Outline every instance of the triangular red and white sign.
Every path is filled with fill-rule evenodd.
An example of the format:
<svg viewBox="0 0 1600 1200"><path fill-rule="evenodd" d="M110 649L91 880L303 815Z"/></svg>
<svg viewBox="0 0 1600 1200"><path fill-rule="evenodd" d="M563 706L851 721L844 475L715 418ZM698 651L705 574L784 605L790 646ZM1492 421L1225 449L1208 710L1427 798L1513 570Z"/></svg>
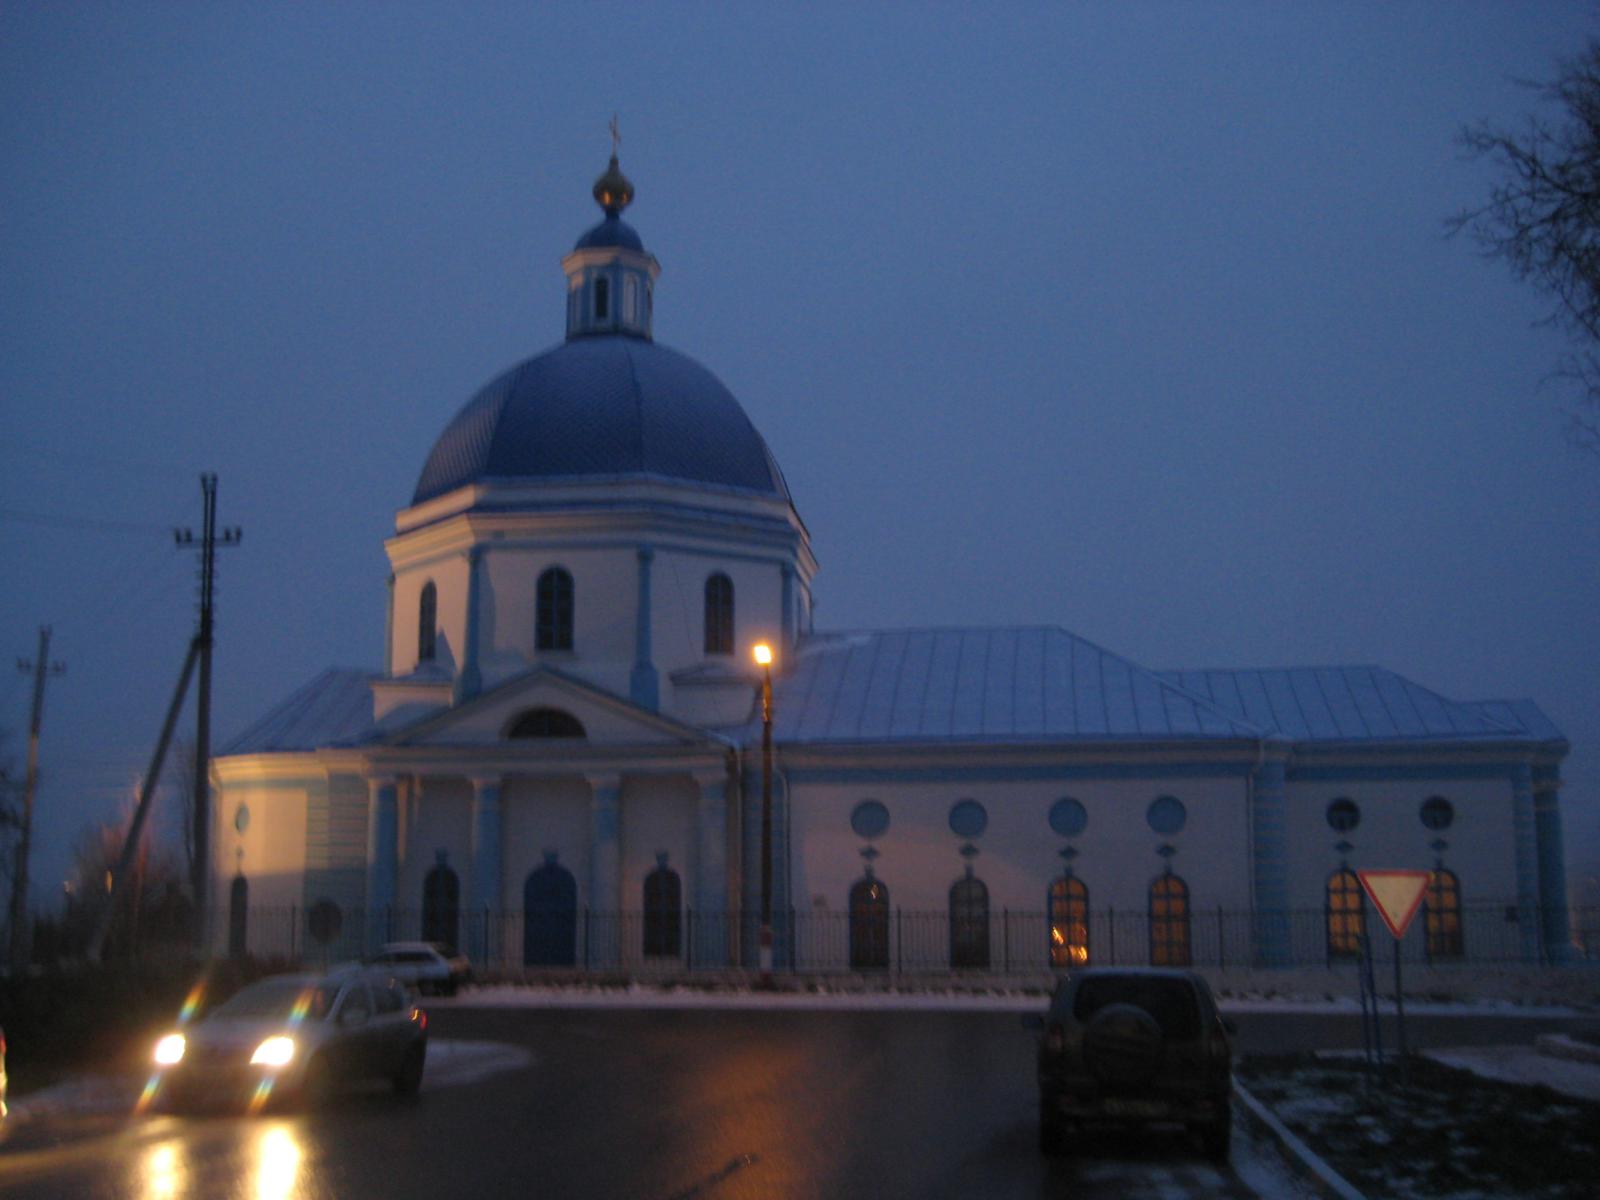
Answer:
<svg viewBox="0 0 1600 1200"><path fill-rule="evenodd" d="M1430 873L1424 870L1406 870L1396 869L1359 871L1358 877L1366 893L1372 901L1390 932L1397 940L1402 938L1421 905Z"/></svg>

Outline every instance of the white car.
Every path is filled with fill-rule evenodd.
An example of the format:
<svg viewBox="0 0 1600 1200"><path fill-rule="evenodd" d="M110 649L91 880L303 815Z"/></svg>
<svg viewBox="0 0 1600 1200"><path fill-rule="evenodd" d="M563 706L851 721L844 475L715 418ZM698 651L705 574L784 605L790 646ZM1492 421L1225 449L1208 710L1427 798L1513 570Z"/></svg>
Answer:
<svg viewBox="0 0 1600 1200"><path fill-rule="evenodd" d="M471 962L453 947L444 942L386 942L379 952L365 959L368 965L385 971L393 978L422 993L454 995L461 984L471 980Z"/></svg>

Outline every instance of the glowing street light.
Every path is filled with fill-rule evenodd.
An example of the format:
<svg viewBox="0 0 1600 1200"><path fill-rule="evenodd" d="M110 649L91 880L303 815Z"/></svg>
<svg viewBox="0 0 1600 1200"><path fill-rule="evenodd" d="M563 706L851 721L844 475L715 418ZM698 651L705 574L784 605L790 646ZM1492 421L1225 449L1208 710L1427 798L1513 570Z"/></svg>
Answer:
<svg viewBox="0 0 1600 1200"><path fill-rule="evenodd" d="M761 919L759 947L760 984L764 987L772 987L773 939L771 917L772 893L772 699L771 667L773 656L771 645L763 642L753 646L753 658L762 669L762 719L763 725L762 760L761 877Z"/></svg>

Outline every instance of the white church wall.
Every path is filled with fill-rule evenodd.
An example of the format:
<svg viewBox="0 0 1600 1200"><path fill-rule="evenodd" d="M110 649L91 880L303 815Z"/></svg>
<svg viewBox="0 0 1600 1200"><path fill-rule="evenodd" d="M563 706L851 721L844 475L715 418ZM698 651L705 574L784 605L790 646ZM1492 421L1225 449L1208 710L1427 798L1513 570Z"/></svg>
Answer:
<svg viewBox="0 0 1600 1200"><path fill-rule="evenodd" d="M589 871L591 836L591 790L585 779L512 779L506 780L501 793L502 819L502 907L508 912L521 914L524 884L528 875L545 864L547 854L555 853L557 862L575 877L578 905L589 905ZM506 951L516 961L521 961L521 941Z"/></svg>
<svg viewBox="0 0 1600 1200"><path fill-rule="evenodd" d="M221 792L215 807L218 828L212 844L216 903L225 913L232 879L242 872L248 883L248 901L252 910L278 910L285 913L301 904L306 866L309 786L280 785L258 786L235 782ZM225 945L226 920L215 923ZM265 921L251 923L265 931ZM282 952L282 947L272 946L273 952ZM240 808L247 814L241 823Z"/></svg>
<svg viewBox="0 0 1600 1200"><path fill-rule="evenodd" d="M1428 845L1438 837L1449 843L1442 856L1445 866L1459 877L1463 904L1514 902L1516 895L1512 793L1508 779L1439 779L1430 780L1289 782L1286 793L1291 907L1319 911L1324 903L1327 877L1338 867L1342 856L1333 847L1343 839L1354 848L1345 857L1353 870L1400 868L1432 869L1438 856ZM1449 828L1437 831L1426 828L1419 817L1421 804L1433 795L1443 797L1453 805L1454 819ZM1336 798L1348 798L1358 806L1361 820L1354 829L1341 833L1328 825L1327 808Z"/></svg>
<svg viewBox="0 0 1600 1200"><path fill-rule="evenodd" d="M961 799L976 799L988 813L987 829L971 842L979 848L973 871L989 888L991 910L1043 911L1050 882L1063 872L1059 851L1069 843L1078 851L1073 870L1089 886L1093 908L1142 913L1147 908L1149 883L1165 869L1156 847L1173 845L1172 869L1187 881L1195 909L1247 910L1249 903L1249 862L1242 779L1180 779L969 783L795 784L791 818L795 905L799 911L847 911L849 888L864 875L863 841L850 828L850 815L861 801L874 798L889 808L890 828L871 843L879 853L874 873L889 888L892 904L907 911L942 912L947 908L949 887L965 872L960 839L948 827L950 808ZM1187 812L1185 828L1174 834L1156 834L1145 821L1149 804L1161 794L1179 798ZM1057 800L1069 796L1079 800L1089 815L1083 834L1067 840L1050 829L1048 813Z"/></svg>
<svg viewBox="0 0 1600 1200"><path fill-rule="evenodd" d="M705 663L727 663L743 669L750 665L752 647L761 640L780 648L782 600L781 568L776 562L750 561L709 547L705 553L658 549L654 560L652 580L653 605L652 637L655 666L663 673ZM732 654L705 654L705 583L715 572L725 574L734 586L734 638Z"/></svg>
<svg viewBox="0 0 1600 1200"><path fill-rule="evenodd" d="M402 792L403 800L399 808L399 852L396 905L412 924L420 920L425 877L440 861L442 851L445 864L455 871L465 900L470 874L470 821L471 783L460 778L426 778L421 788L409 787Z"/></svg>
<svg viewBox="0 0 1600 1200"><path fill-rule="evenodd" d="M620 840L621 900L623 911L631 916L642 912L644 878L657 868L660 855L666 854L666 865L680 877L682 904L691 906L694 898L697 785L690 777L649 777L624 780L621 801ZM631 928L620 942L625 960L641 957L642 938Z"/></svg>
<svg viewBox="0 0 1600 1200"><path fill-rule="evenodd" d="M397 571L394 584L391 659L394 675L401 676L414 672L418 666L420 600L424 588L431 580L436 588L436 665L452 673L460 664L466 621L467 561L463 554L453 553L438 559Z"/></svg>

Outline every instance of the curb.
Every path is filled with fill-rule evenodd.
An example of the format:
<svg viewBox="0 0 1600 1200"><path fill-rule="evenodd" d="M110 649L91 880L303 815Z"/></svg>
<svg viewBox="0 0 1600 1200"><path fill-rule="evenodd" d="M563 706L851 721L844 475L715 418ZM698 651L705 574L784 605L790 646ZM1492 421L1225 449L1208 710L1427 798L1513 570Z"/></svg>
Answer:
<svg viewBox="0 0 1600 1200"><path fill-rule="evenodd" d="M1535 1041L1536 1050L1541 1054L1552 1057L1595 1065L1600 1065L1600 1045L1583 1042L1562 1034L1545 1034L1537 1037Z"/></svg>
<svg viewBox="0 0 1600 1200"><path fill-rule="evenodd" d="M1366 1200L1365 1195L1348 1182L1285 1125L1235 1077L1233 1081L1234 1095L1240 1102L1251 1121L1271 1134L1287 1164L1310 1184L1318 1195L1333 1200Z"/></svg>

